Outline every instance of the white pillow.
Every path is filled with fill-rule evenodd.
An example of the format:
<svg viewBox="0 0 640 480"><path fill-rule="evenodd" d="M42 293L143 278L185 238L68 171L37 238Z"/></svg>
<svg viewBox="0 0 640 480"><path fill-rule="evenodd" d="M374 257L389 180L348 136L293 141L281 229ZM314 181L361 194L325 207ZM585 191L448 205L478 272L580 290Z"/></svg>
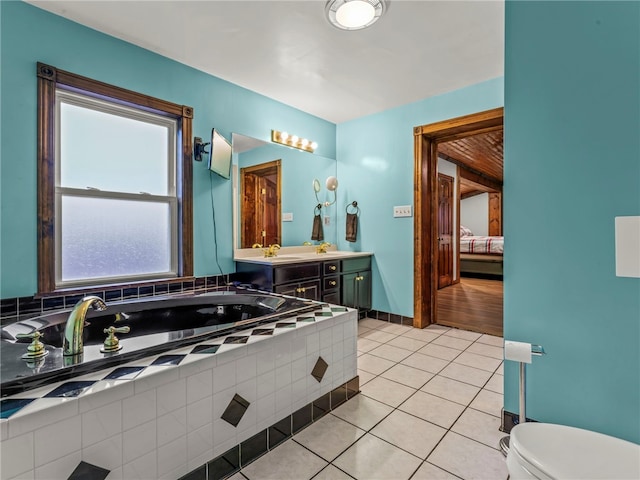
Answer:
<svg viewBox="0 0 640 480"><path fill-rule="evenodd" d="M460 235L461 237L468 236L473 236L473 234L471 230L466 227L461 225L460 228Z"/></svg>

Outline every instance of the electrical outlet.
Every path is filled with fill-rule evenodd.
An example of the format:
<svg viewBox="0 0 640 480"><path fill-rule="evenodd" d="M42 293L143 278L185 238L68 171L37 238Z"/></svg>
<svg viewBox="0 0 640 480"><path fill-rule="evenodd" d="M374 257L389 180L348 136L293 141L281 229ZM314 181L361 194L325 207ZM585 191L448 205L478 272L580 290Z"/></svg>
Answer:
<svg viewBox="0 0 640 480"><path fill-rule="evenodd" d="M410 205L406 205L402 206L394 206L393 209L393 217L411 217L412 215L412 206Z"/></svg>
<svg viewBox="0 0 640 480"><path fill-rule="evenodd" d="M324 219L324 225L330 225L330 216L325 216Z"/></svg>

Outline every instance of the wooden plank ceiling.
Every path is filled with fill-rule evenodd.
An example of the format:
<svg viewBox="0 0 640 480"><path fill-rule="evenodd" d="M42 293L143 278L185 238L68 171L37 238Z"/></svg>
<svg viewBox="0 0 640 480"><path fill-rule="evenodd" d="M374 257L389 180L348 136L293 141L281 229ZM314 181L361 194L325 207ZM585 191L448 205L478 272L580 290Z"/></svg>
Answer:
<svg viewBox="0 0 640 480"><path fill-rule="evenodd" d="M484 192L496 191L495 184L503 185L503 128L501 127L497 130L452 141L438 144L438 155L468 170L477 181L461 178L460 183L460 193L463 198ZM491 185L484 185L480 182L483 178L487 179Z"/></svg>

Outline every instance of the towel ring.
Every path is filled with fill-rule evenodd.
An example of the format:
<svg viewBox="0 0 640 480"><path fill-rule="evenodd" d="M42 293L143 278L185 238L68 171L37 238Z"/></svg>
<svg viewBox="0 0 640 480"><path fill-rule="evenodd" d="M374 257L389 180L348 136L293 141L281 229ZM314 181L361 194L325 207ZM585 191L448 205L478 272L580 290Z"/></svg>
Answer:
<svg viewBox="0 0 640 480"><path fill-rule="evenodd" d="M322 204L319 203L314 209L314 214L320 214L322 210Z"/></svg>
<svg viewBox="0 0 640 480"><path fill-rule="evenodd" d="M353 201L352 203L347 205L346 208L346 213L354 213L357 215L359 215L360 211L357 201ZM355 212L349 212L349 208L352 207L355 209Z"/></svg>

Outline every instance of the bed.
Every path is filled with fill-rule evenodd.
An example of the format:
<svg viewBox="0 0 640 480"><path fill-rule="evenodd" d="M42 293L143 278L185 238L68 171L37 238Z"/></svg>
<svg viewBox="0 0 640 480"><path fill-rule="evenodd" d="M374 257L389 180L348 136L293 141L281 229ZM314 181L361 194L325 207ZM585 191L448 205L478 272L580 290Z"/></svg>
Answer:
<svg viewBox="0 0 640 480"><path fill-rule="evenodd" d="M478 275L499 276L503 276L503 259L504 237L500 236L476 236L467 228L461 226L460 233L460 269L461 275Z"/></svg>

